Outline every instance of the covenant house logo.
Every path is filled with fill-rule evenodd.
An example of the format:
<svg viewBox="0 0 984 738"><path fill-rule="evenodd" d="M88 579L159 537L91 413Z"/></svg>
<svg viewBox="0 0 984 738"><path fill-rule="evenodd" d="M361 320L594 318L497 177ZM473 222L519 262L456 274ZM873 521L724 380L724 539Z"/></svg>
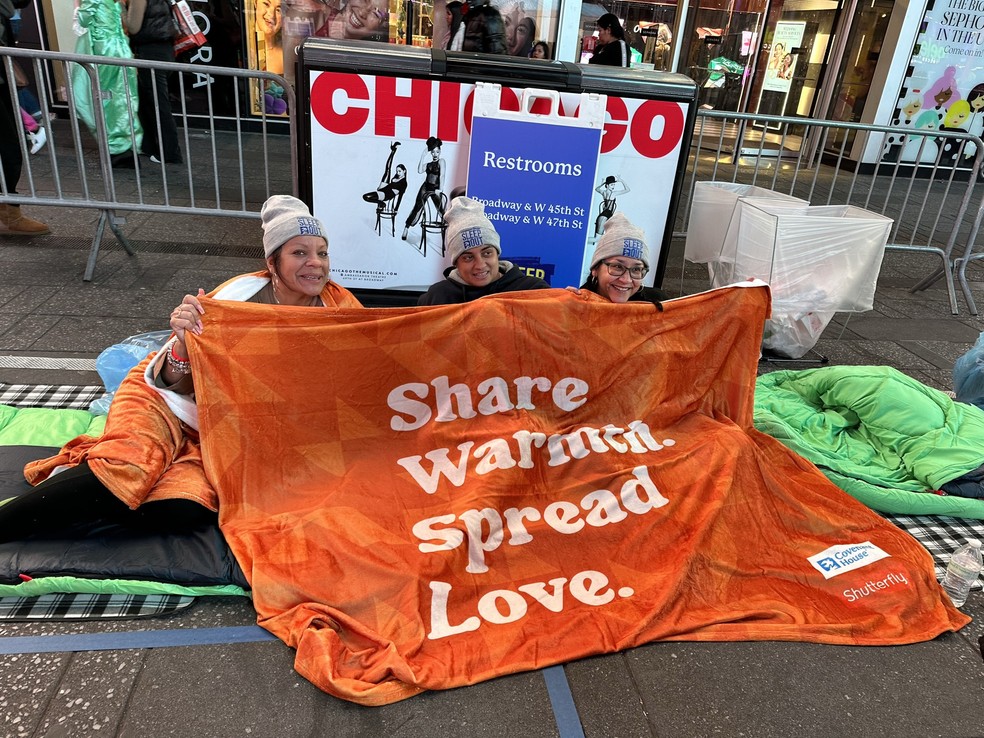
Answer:
<svg viewBox="0 0 984 738"><path fill-rule="evenodd" d="M846 545L836 545L807 558L813 567L822 573L826 580L839 575L868 565L874 562L891 556L870 542L865 542Z"/></svg>

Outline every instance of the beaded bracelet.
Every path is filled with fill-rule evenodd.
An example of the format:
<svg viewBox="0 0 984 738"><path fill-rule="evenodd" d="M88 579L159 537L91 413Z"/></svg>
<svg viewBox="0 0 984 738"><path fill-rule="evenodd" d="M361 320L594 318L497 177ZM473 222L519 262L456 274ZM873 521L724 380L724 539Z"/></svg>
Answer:
<svg viewBox="0 0 984 738"><path fill-rule="evenodd" d="M175 357L173 353L173 344L168 347L166 354L166 362L175 372L182 374L189 374L191 371L191 367L190 360L181 360Z"/></svg>

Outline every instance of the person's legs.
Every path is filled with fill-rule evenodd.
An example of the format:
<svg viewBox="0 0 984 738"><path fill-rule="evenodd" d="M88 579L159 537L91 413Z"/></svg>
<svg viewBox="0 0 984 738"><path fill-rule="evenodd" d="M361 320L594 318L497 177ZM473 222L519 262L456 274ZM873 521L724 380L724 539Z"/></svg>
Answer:
<svg viewBox="0 0 984 738"><path fill-rule="evenodd" d="M2 173L7 193L16 194L16 189L21 173L23 162L18 133L19 123L11 103L9 87L0 79L0 159L2 159Z"/></svg>
<svg viewBox="0 0 984 738"><path fill-rule="evenodd" d="M23 127L30 133L34 133L38 128L38 122L21 106L19 110Z"/></svg>
<svg viewBox="0 0 984 738"><path fill-rule="evenodd" d="M171 109L168 85L168 72L163 70L138 69L138 91L139 107L138 114L144 133L141 153L158 158L171 163L182 163L182 156L176 127ZM172 47L165 43L142 44L133 50L136 58L153 61L173 61ZM158 141L158 120L160 125L160 141Z"/></svg>
<svg viewBox="0 0 984 738"><path fill-rule="evenodd" d="M0 159L3 165L0 169L7 194L16 194L16 187L21 175L23 160L20 144L19 128L21 124L11 102L9 88L4 79L0 81ZM40 235L51 232L46 225L23 215L19 205L0 204L0 235Z"/></svg>
<svg viewBox="0 0 984 738"><path fill-rule="evenodd" d="M156 100L152 84L153 74L151 70L141 68L137 70L138 88L138 115L143 131L143 136L141 148L141 153L148 156L153 155L158 155L158 134L155 101ZM136 58L141 58L138 53Z"/></svg>
<svg viewBox="0 0 984 738"><path fill-rule="evenodd" d="M161 142L165 161L171 163L182 163L182 156L178 136L177 129L172 112L168 84L168 72L163 70L155 70L154 74L156 79L157 95L157 102L161 118Z"/></svg>

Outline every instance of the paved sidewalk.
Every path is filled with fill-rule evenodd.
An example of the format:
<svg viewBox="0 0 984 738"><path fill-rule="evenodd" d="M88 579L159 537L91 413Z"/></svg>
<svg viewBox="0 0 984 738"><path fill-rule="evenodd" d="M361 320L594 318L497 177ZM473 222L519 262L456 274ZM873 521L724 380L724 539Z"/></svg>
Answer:
<svg viewBox="0 0 984 738"><path fill-rule="evenodd" d="M206 645L141 647L124 650L35 653L28 642L24 654L0 655L0 735L9 736L369 736L574 736L578 720L587 736L690 738L698 736L907 736L984 737L984 664L978 642L984 632L984 593L974 592L965 609L976 620L959 633L904 647L859 648L798 643L658 643L541 672L517 674L467 688L425 694L386 708L362 708L326 696L292 670L293 652L278 641L228 642ZM92 284L81 281L96 215L81 210L27 209L53 226L51 237L0 240L0 383L97 384L91 362L102 348L133 334L166 327L168 313L186 291L211 287L230 276L259 267L261 254L259 221L130 214L124 229L138 251L132 258L106 238ZM835 318L817 348L835 364L888 364L936 388L948 389L950 367L984 329L984 319L950 315L943 283L916 295L907 291L933 265L929 257L889 252L885 259L873 312ZM144 631L165 641L194 632L228 641L256 619L247 599L203 598L189 611L167 618L109 623L0 625L0 645L4 638ZM680 292L682 244L675 244L663 285L673 294ZM681 286L686 293L703 289L702 267L688 266ZM69 358L81 362L74 367L55 366ZM574 703L562 700L567 689Z"/></svg>

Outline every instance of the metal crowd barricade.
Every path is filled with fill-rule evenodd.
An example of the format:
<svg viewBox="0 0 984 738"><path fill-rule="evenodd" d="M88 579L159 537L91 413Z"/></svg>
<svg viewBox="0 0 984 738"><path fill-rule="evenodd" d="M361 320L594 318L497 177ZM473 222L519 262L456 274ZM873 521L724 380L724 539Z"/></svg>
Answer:
<svg viewBox="0 0 984 738"><path fill-rule="evenodd" d="M164 63L1 47L0 58L10 80L14 80L13 63L31 66L36 80L58 67L65 82L64 99L56 102L67 107L67 118L52 114L56 104L41 85L38 90L48 145L32 157L25 129L18 125L19 146L25 163L14 195L0 179L0 198L5 203L97 209L100 213L83 280L92 280L102 237L107 225L129 255L135 252L119 227L124 221L116 212L127 211L258 218L261 205L271 194L297 193L296 104L293 89L281 76L261 71L178 63ZM94 131L81 123L71 81L73 67L81 67L87 76L93 102L118 93L101 87L97 69L100 65L165 71L171 75L172 108L184 157L183 164L161 165L137 155L137 141L132 132L128 168L114 167L107 135L107 125L101 104L93 104ZM284 135L284 116L269 114L262 108L250 119L245 109L254 93L249 84L281 86L286 96L289 139ZM187 79L198 80L207 75L205 114L190 113L186 100ZM216 114L212 82L225 78L232 87L233 114L224 117ZM124 85L127 112L136 120L138 102ZM19 104L13 84L8 89L15 112ZM159 113L156 97L157 82L152 72L155 113ZM156 119L160 139L160 115Z"/></svg>
<svg viewBox="0 0 984 738"><path fill-rule="evenodd" d="M693 193L697 181L720 181L757 186L805 199L813 205L853 205L894 219L887 249L923 253L939 258L939 267L911 289L923 290L941 277L945 278L952 314L958 314L954 275L958 276L971 314L978 314L964 274L968 262L984 255L973 255L974 243L984 210L984 199L975 204L973 189L980 175L984 146L980 138L965 132L907 128L706 110L698 112L688 167L688 177L677 213L675 237L686 236ZM853 150L879 151L878 164L859 165L849 157Z"/></svg>

